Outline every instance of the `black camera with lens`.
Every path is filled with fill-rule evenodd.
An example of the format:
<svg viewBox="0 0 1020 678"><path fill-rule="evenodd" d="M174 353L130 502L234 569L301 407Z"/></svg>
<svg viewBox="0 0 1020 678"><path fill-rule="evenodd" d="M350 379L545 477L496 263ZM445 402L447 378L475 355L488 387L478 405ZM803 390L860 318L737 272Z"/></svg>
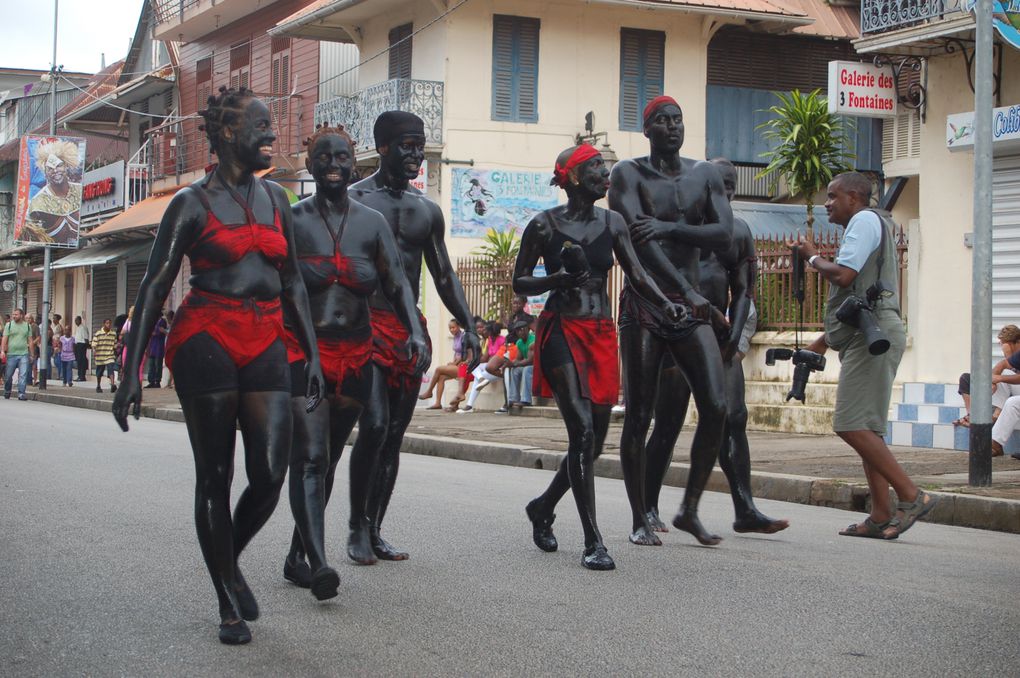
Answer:
<svg viewBox="0 0 1020 678"><path fill-rule="evenodd" d="M874 304L880 299L891 296L892 292L879 280L866 290L866 299L856 295L848 296L836 311L836 319L840 322L860 330L864 336L869 353L875 356L882 355L890 349L890 342L876 322L873 311Z"/></svg>
<svg viewBox="0 0 1020 678"><path fill-rule="evenodd" d="M784 361L791 360L794 365L794 372L790 390L787 395L786 400L796 399L805 403L805 389L811 372L824 370L826 363L825 357L813 351L802 349L771 348L766 351L765 364L774 367L776 360Z"/></svg>

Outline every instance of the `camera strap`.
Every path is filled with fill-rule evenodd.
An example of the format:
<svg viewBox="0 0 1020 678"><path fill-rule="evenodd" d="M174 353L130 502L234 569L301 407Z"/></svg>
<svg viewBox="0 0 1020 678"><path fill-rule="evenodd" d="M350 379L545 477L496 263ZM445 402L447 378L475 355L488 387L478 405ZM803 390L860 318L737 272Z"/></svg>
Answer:
<svg viewBox="0 0 1020 678"><path fill-rule="evenodd" d="M882 280L882 272L885 259L886 225L885 220L878 211L871 209L870 211L879 219L880 229L880 237L879 252L877 260L877 280Z"/></svg>

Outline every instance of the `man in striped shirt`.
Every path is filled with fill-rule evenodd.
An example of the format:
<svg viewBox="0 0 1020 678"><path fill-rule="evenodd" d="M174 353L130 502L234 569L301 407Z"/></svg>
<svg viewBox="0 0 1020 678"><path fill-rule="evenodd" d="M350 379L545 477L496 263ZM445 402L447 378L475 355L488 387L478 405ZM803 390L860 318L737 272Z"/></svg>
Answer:
<svg viewBox="0 0 1020 678"><path fill-rule="evenodd" d="M93 360L96 370L97 382L96 393L102 393L101 381L105 373L109 376L111 385L110 393L117 392L114 376L116 333L112 329L112 321L108 318L103 321L102 328L96 333L92 341L93 351Z"/></svg>

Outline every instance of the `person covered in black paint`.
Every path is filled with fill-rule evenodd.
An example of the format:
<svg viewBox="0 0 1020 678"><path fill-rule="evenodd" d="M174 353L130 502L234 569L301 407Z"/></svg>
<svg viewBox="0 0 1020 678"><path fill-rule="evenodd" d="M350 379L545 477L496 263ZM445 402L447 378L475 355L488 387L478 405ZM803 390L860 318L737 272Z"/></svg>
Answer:
<svg viewBox="0 0 1020 678"><path fill-rule="evenodd" d="M719 312L726 311L730 326L723 326L717 336L722 354L728 414L725 437L719 452L719 463L727 478L735 512L734 531L740 533L754 532L770 534L788 528L788 521L769 518L756 508L750 485L750 452L746 433L747 415L742 357L738 349L752 303L755 281L755 259L754 238L746 222L734 216L732 244L725 250L701 249L698 288ZM653 429L647 444L646 514L653 530L668 532L658 514L658 498L686 413L692 390L671 356L666 356L659 381ZM730 161L720 158L712 161L720 171L728 200L732 201L736 189L737 171Z"/></svg>
<svg viewBox="0 0 1020 678"><path fill-rule="evenodd" d="M408 183L417 177L424 158L425 139L424 122L416 115L401 111L386 111L378 117L374 126L374 139L380 158L379 170L350 187L350 198L382 213L396 238L404 270L415 300L419 298L422 260L432 276L441 300L464 330L463 348L471 354L466 373L472 372L480 360L480 344L463 290L449 257L445 242L445 223L440 207ZM377 290L369 300L374 341L372 390L388 393L383 406L364 409L358 431L382 426L386 433L375 477L369 490L368 509L371 544L376 557L386 560L406 560L409 554L395 548L381 537L381 524L388 508L398 473L400 447L418 400L424 366L415 358L409 358L406 350L407 332L384 294ZM373 443L359 436L355 446Z"/></svg>
<svg viewBox="0 0 1020 678"><path fill-rule="evenodd" d="M646 498L647 471L645 442L655 405L659 375L666 355L671 355L691 387L700 416L691 451L691 466L683 503L672 524L692 534L703 545L717 545L722 539L702 526L697 509L723 439L727 412L722 359L712 326L725 327L725 318L698 291L699 246L726 250L732 241L732 213L719 172L712 164L679 156L684 138L683 114L676 101L665 95L652 100L643 112L644 132L650 143L650 155L619 162L613 169L608 197L610 207L621 213L629 225L639 259L669 298L689 310L685 322L673 323L626 285L621 296L619 326L627 408L621 440L621 460L632 516L631 542L640 545L661 545L648 520Z"/></svg>
<svg viewBox="0 0 1020 678"><path fill-rule="evenodd" d="M142 393L138 368L164 302L186 256L191 260L191 290L178 310L167 344L167 362L173 372L194 455L196 470L196 522L201 549L219 601L220 641L227 644L249 643L252 634L245 622L259 618L259 607L237 564L239 555L274 512L286 472L291 441L291 381L282 334L282 307L296 320L295 329L307 358L307 410L318 406L322 380L307 294L299 273L287 196L282 187L254 176L254 172L269 168L274 138L269 109L248 90L223 89L209 98L203 128L219 163L209 175L176 193L161 221L135 305L135 330L130 333L123 384L114 398L113 413L121 428L127 432L129 413L139 418ZM244 445L248 483L231 518L229 506L236 433L239 425Z"/></svg>
<svg viewBox="0 0 1020 678"><path fill-rule="evenodd" d="M582 564L590 570L610 570L616 568L597 527L593 461L601 453L608 426L611 407L618 401L619 385L616 336L606 284L616 254L632 286L667 317L676 320L679 312L644 271L634 251L626 225L620 215L593 205L605 195L609 185L609 171L600 153L590 145L584 144L564 150L557 159L553 182L567 191L568 203L539 213L525 229L512 283L517 294L535 295L551 292L539 320L534 348L535 390L545 397L553 396L567 426L569 449L546 492L526 505L526 513L533 526L533 540L540 549L553 552L559 547L552 530L555 506L569 488L572 492L580 515L585 543ZM533 274L540 257L548 274L540 277Z"/></svg>
<svg viewBox="0 0 1020 678"><path fill-rule="evenodd" d="M392 232L380 213L348 198L348 185L354 163L354 142L342 128L323 127L308 140L306 167L316 181L316 194L294 205L294 238L301 274L308 291L326 389L328 406L306 414L303 400L305 359L293 331L296 320L285 313L293 389L294 434L291 452L290 499L296 527L284 568L284 577L300 586L310 587L317 600L335 597L339 581L336 571L328 566L324 542L324 514L332 489L336 468L351 430L364 409L386 409L387 392L382 388L373 389L371 360L373 347L368 299L378 289L393 306L409 337L405 348L424 370L431 356ZM350 462L350 507L348 556L357 563L374 563L367 516L367 497L386 430L381 426L362 426Z"/></svg>

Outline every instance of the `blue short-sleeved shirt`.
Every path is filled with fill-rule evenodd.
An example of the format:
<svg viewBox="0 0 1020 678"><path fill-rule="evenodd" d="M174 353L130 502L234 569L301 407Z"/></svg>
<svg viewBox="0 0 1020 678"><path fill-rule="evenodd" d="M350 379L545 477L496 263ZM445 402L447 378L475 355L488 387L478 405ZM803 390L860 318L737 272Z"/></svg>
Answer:
<svg viewBox="0 0 1020 678"><path fill-rule="evenodd" d="M853 216L847 225L840 248L837 254L835 263L860 272L870 255L880 246L882 225L878 215L869 210L862 210Z"/></svg>

